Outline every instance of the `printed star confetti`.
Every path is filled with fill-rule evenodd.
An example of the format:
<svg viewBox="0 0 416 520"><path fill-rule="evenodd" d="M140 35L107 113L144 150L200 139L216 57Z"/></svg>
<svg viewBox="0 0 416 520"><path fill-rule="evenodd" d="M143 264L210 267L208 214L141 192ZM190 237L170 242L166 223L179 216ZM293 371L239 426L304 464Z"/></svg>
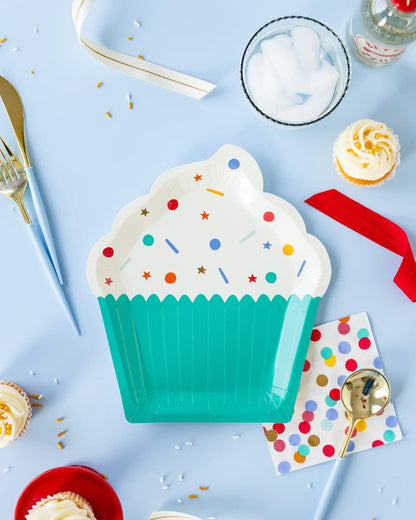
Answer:
<svg viewBox="0 0 416 520"><path fill-rule="evenodd" d="M263 426L274 466L279 475L326 461L337 456L349 423L340 399L340 388L346 377L357 369L372 368L382 371L382 367L368 317L366 313L361 313L316 327L312 332L311 341L305 363L294 414L291 422L284 424L267 423ZM347 449L347 454L353 453L401 440L402 434L393 405L391 401L379 416L359 421Z"/></svg>

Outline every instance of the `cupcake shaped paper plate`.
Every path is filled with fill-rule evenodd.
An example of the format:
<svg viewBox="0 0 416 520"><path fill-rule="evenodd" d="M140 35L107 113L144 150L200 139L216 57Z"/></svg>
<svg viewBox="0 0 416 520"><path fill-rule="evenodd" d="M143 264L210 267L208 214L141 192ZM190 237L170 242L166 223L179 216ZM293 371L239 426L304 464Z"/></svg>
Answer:
<svg viewBox="0 0 416 520"><path fill-rule="evenodd" d="M150 193L131 202L117 216L111 233L100 239L91 252L87 269L89 284L99 303L115 368L126 417L130 422L187 421L264 422L285 422L291 418L318 304L328 286L330 278L330 263L326 250L318 239L307 233L302 218L293 206L277 196L263 192L263 179L257 163L244 149L226 144L208 160L171 169L162 174L155 182Z"/></svg>

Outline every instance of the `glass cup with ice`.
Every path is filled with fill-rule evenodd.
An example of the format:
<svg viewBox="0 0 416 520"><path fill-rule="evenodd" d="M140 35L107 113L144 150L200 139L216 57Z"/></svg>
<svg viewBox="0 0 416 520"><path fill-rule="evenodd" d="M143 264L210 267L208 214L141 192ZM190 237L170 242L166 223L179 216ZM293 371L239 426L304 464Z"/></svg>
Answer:
<svg viewBox="0 0 416 520"><path fill-rule="evenodd" d="M241 64L241 78L244 91L249 101L259 115L277 124L290 127L304 126L320 120L332 112L340 102L348 89L350 78L350 61L344 44L337 34L323 23L308 17L296 16L286 16L270 22L257 31L247 45L244 51Z"/></svg>

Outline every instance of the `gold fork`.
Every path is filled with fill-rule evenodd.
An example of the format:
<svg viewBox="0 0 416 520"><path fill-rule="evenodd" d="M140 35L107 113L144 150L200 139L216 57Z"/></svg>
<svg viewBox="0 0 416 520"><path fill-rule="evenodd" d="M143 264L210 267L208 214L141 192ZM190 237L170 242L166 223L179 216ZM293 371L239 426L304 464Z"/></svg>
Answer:
<svg viewBox="0 0 416 520"><path fill-rule="evenodd" d="M78 335L79 330L65 295L58 279L50 257L46 251L37 231L24 205L23 198L27 183L27 179L26 174L22 166L1 137L0 139L5 151L0 147L0 193L8 197L18 205L38 256L53 288L70 322Z"/></svg>

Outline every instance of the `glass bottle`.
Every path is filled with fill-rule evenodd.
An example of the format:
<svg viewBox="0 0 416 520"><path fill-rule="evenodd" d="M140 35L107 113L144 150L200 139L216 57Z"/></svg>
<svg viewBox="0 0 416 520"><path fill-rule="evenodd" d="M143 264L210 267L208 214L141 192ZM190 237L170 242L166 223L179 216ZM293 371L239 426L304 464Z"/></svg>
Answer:
<svg viewBox="0 0 416 520"><path fill-rule="evenodd" d="M407 48L416 38L416 0L361 0L360 6L355 11L350 22L347 38L350 50L359 61L371 67L381 67L393 63L404 53Z"/></svg>

